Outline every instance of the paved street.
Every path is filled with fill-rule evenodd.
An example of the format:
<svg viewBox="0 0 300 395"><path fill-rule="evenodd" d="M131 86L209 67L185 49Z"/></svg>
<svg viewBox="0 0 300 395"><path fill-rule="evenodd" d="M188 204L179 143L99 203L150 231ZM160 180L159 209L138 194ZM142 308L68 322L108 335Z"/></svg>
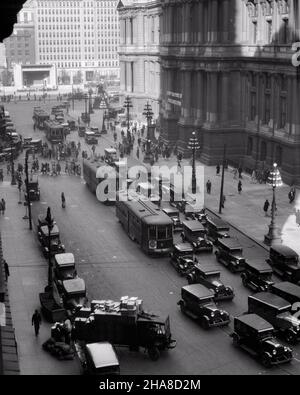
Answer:
<svg viewBox="0 0 300 395"><path fill-rule="evenodd" d="M143 297L145 308L170 315L172 333L177 342L176 349L163 354L161 359L155 363L149 360L147 354L130 352L124 349L118 349L122 373L127 374L300 374L300 345L296 346L293 363L266 371L261 365L243 352L234 348L229 335L232 330L232 323L228 328L205 331L181 313L177 305L180 295L180 288L187 283L175 271L166 258L152 259L143 254L137 245L129 239L116 219L114 208L101 205L89 191L81 177L63 175L59 177L40 176L41 201L33 204L34 224L38 214L44 213L49 205L61 231L61 237L67 251L75 254L79 275L86 280L89 300L103 298L114 299L124 295ZM24 207L18 205L18 192L15 187L11 187L6 176L6 181L0 185L0 195L7 200L7 210L5 218L0 218L4 253L11 269L9 281L11 303L20 355L21 373L78 374L78 367L75 361L60 362L50 357L40 347L50 334L50 325L43 323L40 338L35 340L30 320L33 311L38 305L38 293L42 291L47 281L47 264L39 248L35 229L32 233L23 219ZM224 216L254 238L261 240L271 218L263 218L262 207L264 200L272 194L265 185L252 185L245 177L243 195L239 196L236 191L236 182L230 172L226 172L225 192L227 199ZM233 302L223 302L219 305L233 316L246 312L248 290L243 287L239 275L234 275L220 266L223 281L234 287L237 296ZM31 120L33 103L26 103L20 112L19 104L11 104L7 107L18 130L25 136L34 134ZM287 204L287 187L280 189L278 196L279 222L299 236L292 217L293 208ZM234 229L233 234L243 245L246 257L266 257L268 251ZM212 180L213 192L206 202L207 207L217 210L219 177L215 176L215 168L208 168L205 175ZM198 257L203 262L215 262L215 255L203 254ZM100 138L99 151L103 150L109 143L110 136ZM66 196L67 207L64 211L60 205L60 195L63 190ZM77 133L72 133L67 139L78 140ZM36 132L36 136L43 136L43 132ZM99 112L92 117L100 118ZM285 222L290 217L290 222Z"/></svg>

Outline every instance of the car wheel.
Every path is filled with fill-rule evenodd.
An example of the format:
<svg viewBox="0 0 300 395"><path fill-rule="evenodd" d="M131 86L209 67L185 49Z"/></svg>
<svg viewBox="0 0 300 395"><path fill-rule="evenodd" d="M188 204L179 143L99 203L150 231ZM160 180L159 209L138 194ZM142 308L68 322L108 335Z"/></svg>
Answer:
<svg viewBox="0 0 300 395"><path fill-rule="evenodd" d="M242 282L245 287L247 287L247 281L245 277L242 277Z"/></svg>
<svg viewBox="0 0 300 395"><path fill-rule="evenodd" d="M202 329L208 330L209 328L209 322L207 317L206 316L202 318L201 321L201 326L204 328Z"/></svg>
<svg viewBox="0 0 300 395"><path fill-rule="evenodd" d="M291 333L287 333L285 337L286 341L291 344L295 344L297 341L296 337L295 335Z"/></svg>
<svg viewBox="0 0 300 395"><path fill-rule="evenodd" d="M269 368L271 367L271 362L270 357L266 354L263 355L261 360L264 367Z"/></svg>
<svg viewBox="0 0 300 395"><path fill-rule="evenodd" d="M232 335L233 343L233 345L236 347L240 346L239 345L239 340L240 340L238 335L235 333Z"/></svg>
<svg viewBox="0 0 300 395"><path fill-rule="evenodd" d="M160 353L157 347L150 347L148 350L148 354L151 360L153 361L157 361L159 358L160 357Z"/></svg>

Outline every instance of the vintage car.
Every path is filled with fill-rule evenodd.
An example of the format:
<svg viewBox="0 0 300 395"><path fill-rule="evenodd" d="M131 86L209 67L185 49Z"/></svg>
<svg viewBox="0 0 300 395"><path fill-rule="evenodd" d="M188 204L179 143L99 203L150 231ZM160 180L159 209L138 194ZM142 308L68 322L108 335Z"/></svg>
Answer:
<svg viewBox="0 0 300 395"><path fill-rule="evenodd" d="M56 254L65 252L65 248L60 239L59 229L58 229L57 225L53 225L52 229L50 231L50 241L49 238L49 229L47 225L43 225L38 227L38 238L41 244L43 252L45 256L48 256L49 252L49 247L50 249L50 255L53 256Z"/></svg>
<svg viewBox="0 0 300 395"><path fill-rule="evenodd" d="M283 345L277 341L274 335L274 329L272 325L261 317L255 314L247 314L234 318L234 331L231 335L235 347L240 347L260 360L264 366L268 368L272 366L291 361L293 357L292 349Z"/></svg>
<svg viewBox="0 0 300 395"><path fill-rule="evenodd" d="M291 304L282 298L274 294L266 292L263 292L248 296L248 313L254 313L265 319L272 324L277 334L283 337L288 343L295 343L300 341L300 320L291 314Z"/></svg>
<svg viewBox="0 0 300 395"><path fill-rule="evenodd" d="M33 138L31 137L25 137L24 136L22 145L24 149L30 148L31 146L31 142Z"/></svg>
<svg viewBox="0 0 300 395"><path fill-rule="evenodd" d="M83 137L85 136L86 128L85 126L78 126L78 135L79 137Z"/></svg>
<svg viewBox="0 0 300 395"><path fill-rule="evenodd" d="M181 300L177 303L180 307L182 312L194 319L199 321L201 326L205 329L208 329L212 327L216 327L225 326L229 324L230 320L229 314L225 311L219 309L216 305L214 301L214 293L202 285L200 284L193 284L182 287L181 292Z"/></svg>
<svg viewBox="0 0 300 395"><path fill-rule="evenodd" d="M86 305L87 301L86 292L86 288L85 281L81 278L77 277L73 279L63 280L60 291L60 295L63 301L63 304L66 309L73 311L81 308Z"/></svg>
<svg viewBox="0 0 300 395"><path fill-rule="evenodd" d="M244 270L246 260L243 255L243 251L242 247L238 241L230 238L228 240L227 238L218 240L217 251L215 252L217 261L221 263L229 269L232 273L240 272Z"/></svg>
<svg viewBox="0 0 300 395"><path fill-rule="evenodd" d="M182 224L180 220L179 210L175 208L171 208L162 208L164 209L162 211L166 214L172 219L173 223L173 227L174 231L181 230L182 228Z"/></svg>
<svg viewBox="0 0 300 395"><path fill-rule="evenodd" d="M75 345L76 350L82 369L82 374L87 375L94 375L98 376L105 375L120 375L120 367L118 358L115 350L112 344L107 342L103 342L91 343L87 344L84 342L76 342Z"/></svg>
<svg viewBox="0 0 300 395"><path fill-rule="evenodd" d="M71 253L63 253L61 254L55 254L54 259L54 270L55 278L58 284L62 284L63 280L73 279L77 277L77 272L75 266L75 259L73 254Z"/></svg>
<svg viewBox="0 0 300 395"><path fill-rule="evenodd" d="M206 251L213 252L213 246L212 242L208 240L207 235L207 231L204 227L200 222L196 220L186 221L182 222L183 228L181 235L183 242L187 242L191 243L194 249L195 253Z"/></svg>
<svg viewBox="0 0 300 395"><path fill-rule="evenodd" d="M195 263L195 261L193 257L194 252L192 246L188 243L179 243L174 245L174 248L170 255L170 261L172 265L173 265L180 275L184 276L188 274L193 268Z"/></svg>
<svg viewBox="0 0 300 395"><path fill-rule="evenodd" d="M214 243L217 243L218 239L230 238L230 233L229 235L230 228L228 224L222 220L217 218L212 219L208 217L207 220L206 225L208 232L208 236L210 240Z"/></svg>
<svg viewBox="0 0 300 395"><path fill-rule="evenodd" d="M32 139L30 145L29 149L30 148L33 151L37 153L38 153L42 151L42 139Z"/></svg>
<svg viewBox="0 0 300 395"><path fill-rule="evenodd" d="M197 263L192 271L187 275L187 279L189 284L193 284L198 283L203 285L207 288L214 292L214 301L225 300L232 300L234 297L234 291L232 287L223 284L220 279L220 272L217 266L210 264L203 264Z"/></svg>
<svg viewBox="0 0 300 395"><path fill-rule="evenodd" d="M299 257L297 253L289 247L282 245L275 245L270 248L270 253L267 262L271 265L274 272L275 273L284 280L286 280L296 284L300 285L300 268Z"/></svg>
<svg viewBox="0 0 300 395"><path fill-rule="evenodd" d="M85 132L85 142L88 144L98 144L98 140L95 135L95 133L89 130Z"/></svg>
<svg viewBox="0 0 300 395"><path fill-rule="evenodd" d="M37 175L31 175L29 181L28 179L28 184L29 200L32 201L36 201L40 200L40 190L39 186L38 177ZM27 180L25 180L25 184L24 189L25 200L27 201Z"/></svg>
<svg viewBox="0 0 300 395"><path fill-rule="evenodd" d="M114 164L118 159L117 154L117 150L114 148L105 148L104 153L104 159L106 163L110 165L114 165Z"/></svg>
<svg viewBox="0 0 300 395"><path fill-rule="evenodd" d="M292 306L292 311L298 311L300 308L300 288L299 286L289 282L281 282L279 283L271 284L270 291L271 292L281 297L289 302Z"/></svg>
<svg viewBox="0 0 300 395"><path fill-rule="evenodd" d="M270 265L265 262L266 261L256 259L258 260L251 260L246 262L243 273L241 275L243 285L248 288L256 292L261 292L268 291L272 284L275 284L272 280L272 275L273 271Z"/></svg>
<svg viewBox="0 0 300 395"><path fill-rule="evenodd" d="M70 130L72 131L76 130L76 122L73 120L68 120L67 122Z"/></svg>
<svg viewBox="0 0 300 395"><path fill-rule="evenodd" d="M98 127L90 127L90 129L93 133L94 131L95 136L97 137L101 137L101 132Z"/></svg>

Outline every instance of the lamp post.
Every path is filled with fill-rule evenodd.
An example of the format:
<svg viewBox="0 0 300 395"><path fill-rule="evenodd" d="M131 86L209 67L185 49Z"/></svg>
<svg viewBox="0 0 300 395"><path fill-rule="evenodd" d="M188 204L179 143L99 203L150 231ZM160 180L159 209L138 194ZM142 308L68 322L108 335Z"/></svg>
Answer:
<svg viewBox="0 0 300 395"><path fill-rule="evenodd" d="M152 159L152 156L150 148L151 144L150 133L150 129L153 116L153 112L150 104L147 102L144 109L143 115L146 117L147 121L147 135L146 150L144 158L144 162L147 163L151 163Z"/></svg>
<svg viewBox="0 0 300 395"><path fill-rule="evenodd" d="M54 224L54 220L51 214L51 208L49 207L48 206L47 213L45 220L47 224L48 230L48 286L51 287L52 285L52 268L51 249L51 232L53 228Z"/></svg>
<svg viewBox="0 0 300 395"><path fill-rule="evenodd" d="M31 231L32 229L32 225L31 206L30 198L29 183L29 178L28 163L28 159L29 155L31 152L31 150L27 150L26 152L25 161L25 166L26 182L25 180L26 186L26 198L28 210L29 228ZM25 214L25 218L26 220L26 216Z"/></svg>
<svg viewBox="0 0 300 395"><path fill-rule="evenodd" d="M272 188L273 196L272 200L271 217L271 222L269 226L269 231L267 235L265 235L264 243L270 246L274 244L282 243L281 242L281 236L277 225L276 224L275 216L276 208L276 188L282 186L282 181L279 169L278 168L276 163L274 163L273 168L269 175L267 182L267 184L271 186Z"/></svg>
<svg viewBox="0 0 300 395"><path fill-rule="evenodd" d="M196 171L195 166L196 156L196 152L200 147L198 140L196 136L196 131L192 132L192 137L189 139L188 148L192 150L192 194L196 194L197 187L196 178Z"/></svg>
<svg viewBox="0 0 300 395"><path fill-rule="evenodd" d="M132 102L130 97L128 95L125 99L123 107L127 110L127 138L129 142L131 140L130 129L130 108L133 108Z"/></svg>
<svg viewBox="0 0 300 395"><path fill-rule="evenodd" d="M74 97L73 82L73 78L72 80L72 109L74 112Z"/></svg>
<svg viewBox="0 0 300 395"><path fill-rule="evenodd" d="M89 114L95 113L94 112L92 108L92 94L93 92L91 88L89 91Z"/></svg>
<svg viewBox="0 0 300 395"><path fill-rule="evenodd" d="M106 132L105 122L107 114L106 111L104 111L103 116L102 128L101 133L105 134Z"/></svg>
<svg viewBox="0 0 300 395"><path fill-rule="evenodd" d="M222 173L221 186L220 193L219 210L219 214L222 214L222 210L224 202L224 182L225 174L226 156L226 151L227 147L225 143L224 145L223 156Z"/></svg>
<svg viewBox="0 0 300 395"><path fill-rule="evenodd" d="M13 150L13 141L12 130L11 133L10 137L11 137L10 141L11 145L10 143L11 153L10 152L11 163L11 177L12 175L11 181L11 185L16 185L15 173L14 169L14 165Z"/></svg>
<svg viewBox="0 0 300 395"><path fill-rule="evenodd" d="M87 104L88 96L86 93L84 97L85 103L85 119L87 119Z"/></svg>

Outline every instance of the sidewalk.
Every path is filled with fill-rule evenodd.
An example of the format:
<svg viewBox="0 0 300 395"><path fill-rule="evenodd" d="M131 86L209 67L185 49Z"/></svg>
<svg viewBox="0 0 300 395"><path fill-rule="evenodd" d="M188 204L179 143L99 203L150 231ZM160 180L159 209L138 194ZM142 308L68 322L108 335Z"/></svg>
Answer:
<svg viewBox="0 0 300 395"><path fill-rule="evenodd" d="M26 374L39 375L47 374L48 375L76 374L79 372L76 360L72 361L60 361L56 359L42 349L42 345L50 336L50 332L51 324L47 323L43 320L39 336L36 338L34 334L34 330L31 324L31 319L33 312L36 308L40 309L39 294L44 288L47 283L47 263L41 254L34 229L31 233L28 226L28 222L22 219L25 213L25 209L22 205L18 205L18 191L16 187L12 187L8 181L3 182L5 183L0 183L0 197L5 199L7 203L5 216L0 216L0 223L2 236L3 254L8 263L10 270L10 276L8 282L12 319L14 324L19 357L20 369L22 375Z"/></svg>
<svg viewBox="0 0 300 395"><path fill-rule="evenodd" d="M243 189L241 195L238 194L237 186L239 180L234 180L230 167L225 173L224 194L226 197L226 202L221 217L260 243L263 243L265 234L267 234L271 220L270 216L265 217L263 207L265 200L268 199L270 203L269 213L270 213L272 200L272 190L270 186L263 184L253 184L249 175L243 175L242 183ZM288 193L291 187L284 185L276 190L277 211L276 222L282 233L282 240L284 244L292 248L300 255L300 228L296 223L295 211L300 208L300 192L297 190L297 197L293 204L289 204ZM204 189L207 180L210 179L212 183L212 190L211 195L206 194L205 206L218 214L219 207L221 176L216 176L216 168L211 166L205 166L205 178ZM160 159L158 164L170 167L177 166L177 161L176 157L172 156L167 160ZM101 146L104 141L110 146L114 144L112 131L101 137ZM95 110L95 114L91 114L91 125L95 124L99 125L99 110ZM79 111L70 111L70 115L76 119L80 116ZM182 160L182 166L189 165L189 160ZM136 144L133 150L134 157L136 157ZM140 151L140 161L144 157ZM202 165L198 160L196 165ZM118 136L121 129L118 127Z"/></svg>

